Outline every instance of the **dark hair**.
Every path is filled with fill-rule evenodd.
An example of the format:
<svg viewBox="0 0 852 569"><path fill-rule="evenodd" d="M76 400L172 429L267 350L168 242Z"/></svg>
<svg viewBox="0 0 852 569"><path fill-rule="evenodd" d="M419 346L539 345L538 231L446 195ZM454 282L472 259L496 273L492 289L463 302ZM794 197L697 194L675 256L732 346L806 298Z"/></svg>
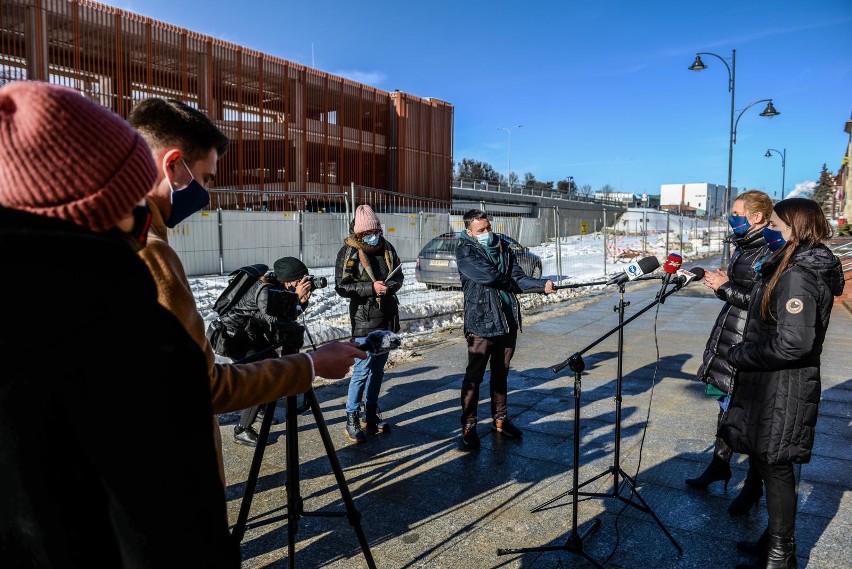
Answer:
<svg viewBox="0 0 852 569"><path fill-rule="evenodd" d="M169 147L177 147L185 154L187 162L194 162L207 156L212 149L216 149L220 158L227 151L230 141L213 123L205 114L181 101L174 99L164 99L153 96L138 103L129 114L128 121L143 137L152 149L157 150Z"/></svg>
<svg viewBox="0 0 852 569"><path fill-rule="evenodd" d="M774 253L773 258L780 257L777 269L768 283L761 302L761 315L764 321L771 321L771 295L785 269L789 266L791 258L800 246L813 247L830 238L833 232L820 205L816 201L805 198L788 198L775 204L774 211L777 215L791 230L791 236L781 249Z"/></svg>
<svg viewBox="0 0 852 569"><path fill-rule="evenodd" d="M465 213L463 218L465 229L469 229L472 222L476 220L490 220L488 216L484 211L477 209L472 209Z"/></svg>

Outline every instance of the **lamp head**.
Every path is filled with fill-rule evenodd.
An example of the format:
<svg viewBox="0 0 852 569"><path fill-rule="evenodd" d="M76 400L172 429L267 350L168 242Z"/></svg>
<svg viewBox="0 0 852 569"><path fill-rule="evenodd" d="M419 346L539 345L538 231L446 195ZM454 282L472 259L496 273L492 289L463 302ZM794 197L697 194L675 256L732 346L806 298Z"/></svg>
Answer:
<svg viewBox="0 0 852 569"><path fill-rule="evenodd" d="M692 65L687 69L695 71L701 71L707 68L707 65L703 63L702 59L701 59L700 55L696 55L695 59Z"/></svg>
<svg viewBox="0 0 852 569"><path fill-rule="evenodd" d="M767 105L763 112L760 113L760 116L771 118L776 116L780 114L774 107L771 99L767 104Z"/></svg>
<svg viewBox="0 0 852 569"><path fill-rule="evenodd" d="M765 154L763 155L766 157L771 157L772 155L770 151L771 150L767 150Z"/></svg>

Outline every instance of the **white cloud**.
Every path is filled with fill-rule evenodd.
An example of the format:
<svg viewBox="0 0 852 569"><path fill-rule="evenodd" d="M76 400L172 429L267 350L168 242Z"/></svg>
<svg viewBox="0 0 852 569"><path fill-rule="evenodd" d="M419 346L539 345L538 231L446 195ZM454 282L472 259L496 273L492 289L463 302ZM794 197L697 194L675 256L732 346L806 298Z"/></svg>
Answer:
<svg viewBox="0 0 852 569"><path fill-rule="evenodd" d="M801 183L795 184L797 185L793 189L784 196L789 198L794 197L812 198L814 190L817 184L815 181L806 181Z"/></svg>
<svg viewBox="0 0 852 569"><path fill-rule="evenodd" d="M376 71L368 72L369 71L349 70L338 70L332 72L332 74L346 78L356 82L377 87L384 83L387 77L384 73Z"/></svg>

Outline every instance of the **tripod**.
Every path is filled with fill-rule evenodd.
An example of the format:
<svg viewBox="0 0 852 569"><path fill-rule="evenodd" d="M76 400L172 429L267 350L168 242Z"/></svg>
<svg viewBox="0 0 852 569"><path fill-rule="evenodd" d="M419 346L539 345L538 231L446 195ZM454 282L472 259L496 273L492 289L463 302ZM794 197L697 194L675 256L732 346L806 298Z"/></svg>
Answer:
<svg viewBox="0 0 852 569"><path fill-rule="evenodd" d="M295 395L286 397L285 439L286 443L286 484L288 532L288 557L290 569L295 569L295 538L298 531L298 523L302 516L346 517L350 525L354 528L368 567L372 569L376 567L367 540L360 522L361 516L355 506L314 391L310 389L304 396L304 409L299 409ZM311 409L345 506L346 512L308 512L304 510L304 503L300 491L297 418L300 410ZM240 510L232 534L241 542L243 538L264 452L273 418L276 400L266 404L256 447L252 461ZM251 360L262 359L263 351L251 357Z"/></svg>
<svg viewBox="0 0 852 569"><path fill-rule="evenodd" d="M546 546L534 548L510 549L498 549L497 554L501 555L524 552L561 550L581 555L597 567L603 567L588 556L583 549L583 539L592 531L599 528L601 524L600 518L596 518L588 529L580 535L577 529L578 496L589 496L615 498L651 516L676 548L679 554L683 554L682 548L647 503L638 492L635 480L624 471L620 464L623 343L623 332L624 326L683 287L683 284L676 284L672 290L659 295L657 299L628 319L624 320L624 310L629 304L624 301L625 283L619 283L619 304L614 308L619 314L619 324L600 338L552 368L553 373L557 373L568 366L575 372L574 395L573 461L574 465L572 491L572 531L564 546ZM586 368L581 355L617 331L618 337L616 386L615 447L612 467L579 484L579 447L580 443L579 426L580 412L581 372ZM580 491L580 489L608 475L612 475L613 479L612 491L607 493ZM561 494L534 508L531 512L537 512L556 501L566 496L567 492ZM631 487L631 497L635 496L639 503L621 495L621 490L625 484Z"/></svg>

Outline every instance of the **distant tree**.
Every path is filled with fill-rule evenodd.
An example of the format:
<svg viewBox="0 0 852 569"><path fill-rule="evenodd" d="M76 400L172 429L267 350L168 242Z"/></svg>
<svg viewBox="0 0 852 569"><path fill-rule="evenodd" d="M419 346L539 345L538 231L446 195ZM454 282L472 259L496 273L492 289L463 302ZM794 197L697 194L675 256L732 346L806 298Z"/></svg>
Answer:
<svg viewBox="0 0 852 569"><path fill-rule="evenodd" d="M501 178L491 165L487 163L471 159L465 158L458 165L457 174L459 178L490 181L491 182L499 182Z"/></svg>
<svg viewBox="0 0 852 569"><path fill-rule="evenodd" d="M609 195L613 193L615 193L616 189L611 186L612 185L606 184L600 188L600 192L604 195L604 199L608 199Z"/></svg>
<svg viewBox="0 0 852 569"><path fill-rule="evenodd" d="M566 179L567 180L561 180L556 184L556 188L560 193L564 193L569 198L572 196L577 195L578 189L574 181Z"/></svg>
<svg viewBox="0 0 852 569"><path fill-rule="evenodd" d="M834 191L834 177L828 169L826 164L824 163L822 167L819 179L814 189L813 198L824 210L831 207Z"/></svg>
<svg viewBox="0 0 852 569"><path fill-rule="evenodd" d="M591 185L589 184L585 184L579 188L579 194L585 197L591 197L593 193L593 189Z"/></svg>
<svg viewBox="0 0 852 569"><path fill-rule="evenodd" d="M527 186L533 186L536 182L535 176L532 172L528 172L524 174L524 185Z"/></svg>

